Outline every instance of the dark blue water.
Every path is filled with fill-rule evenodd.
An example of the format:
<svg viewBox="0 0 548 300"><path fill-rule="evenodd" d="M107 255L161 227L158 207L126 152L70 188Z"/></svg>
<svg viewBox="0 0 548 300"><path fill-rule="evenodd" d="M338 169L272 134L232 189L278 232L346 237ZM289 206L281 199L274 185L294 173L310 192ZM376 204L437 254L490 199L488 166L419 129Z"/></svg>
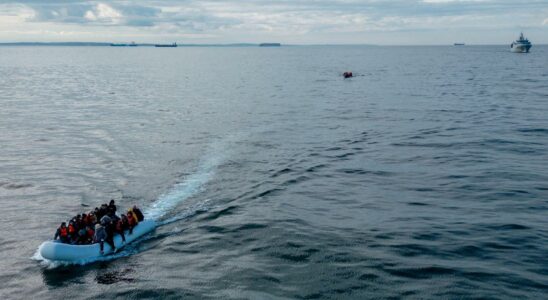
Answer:
<svg viewBox="0 0 548 300"><path fill-rule="evenodd" d="M548 286L548 47L535 45L530 54L511 54L506 46L463 47L338 47L216 48L0 47L0 290L1 298L210 298L297 299L352 298L537 299L546 297ZM122 208L137 203L162 226L114 257L83 265L66 265L40 260L34 255L41 242L51 238L58 223L82 211L91 209L114 197ZM339 75L349 69L359 76L345 80Z"/></svg>

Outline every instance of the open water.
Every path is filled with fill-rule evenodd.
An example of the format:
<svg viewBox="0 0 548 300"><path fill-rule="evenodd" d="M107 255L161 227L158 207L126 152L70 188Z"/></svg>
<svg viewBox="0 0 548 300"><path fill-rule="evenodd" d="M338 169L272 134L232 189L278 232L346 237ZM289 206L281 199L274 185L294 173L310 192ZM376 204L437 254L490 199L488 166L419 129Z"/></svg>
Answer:
<svg viewBox="0 0 548 300"><path fill-rule="evenodd" d="M210 298L293 299L442 298L545 299L548 287L548 46L534 46L530 54L512 54L506 46L427 47L320 46L316 47L245 48L0 47L0 299L10 299ZM162 226L115 256L84 265L66 265L41 260L34 254L44 240L51 239L58 224L83 211L90 210L113 197L121 209L137 203ZM344 80L340 74L348 70L359 76Z"/></svg>

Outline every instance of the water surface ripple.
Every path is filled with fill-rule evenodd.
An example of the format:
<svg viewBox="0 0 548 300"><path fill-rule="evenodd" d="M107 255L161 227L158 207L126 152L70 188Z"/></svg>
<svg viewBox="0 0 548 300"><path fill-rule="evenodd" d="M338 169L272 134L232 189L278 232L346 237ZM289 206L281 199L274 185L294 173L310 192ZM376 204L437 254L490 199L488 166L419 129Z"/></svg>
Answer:
<svg viewBox="0 0 548 300"><path fill-rule="evenodd" d="M0 47L0 212L0 257L0 298L173 298L336 299L347 298L540 299L548 293L548 95L547 46L538 46L528 55L511 54L502 46L462 47L323 47L213 48ZM126 249L116 259L75 266L49 266L31 259L41 241L51 238L58 223L83 210L91 209L114 197L122 208L137 203L162 224L154 233ZM359 76L344 81L340 74L349 69Z"/></svg>

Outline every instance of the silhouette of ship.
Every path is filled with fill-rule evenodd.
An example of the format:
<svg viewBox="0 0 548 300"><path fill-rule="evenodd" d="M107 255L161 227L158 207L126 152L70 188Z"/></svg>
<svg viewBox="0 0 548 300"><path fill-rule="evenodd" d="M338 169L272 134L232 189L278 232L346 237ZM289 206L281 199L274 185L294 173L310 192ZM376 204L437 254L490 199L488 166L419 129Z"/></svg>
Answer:
<svg viewBox="0 0 548 300"><path fill-rule="evenodd" d="M520 53L527 53L529 52L532 45L530 41L526 38L524 37L523 33L521 33L519 39L515 41L512 43L510 48L511 52Z"/></svg>
<svg viewBox="0 0 548 300"><path fill-rule="evenodd" d="M261 47L279 47L282 45L279 43L262 43L258 45Z"/></svg>
<svg viewBox="0 0 548 300"><path fill-rule="evenodd" d="M170 44L155 44L155 47L177 47L177 45L175 41L174 43Z"/></svg>
<svg viewBox="0 0 548 300"><path fill-rule="evenodd" d="M119 43L111 43L110 46L115 47L127 47L127 46L131 47L135 47L138 45L134 42L129 43L131 44Z"/></svg>

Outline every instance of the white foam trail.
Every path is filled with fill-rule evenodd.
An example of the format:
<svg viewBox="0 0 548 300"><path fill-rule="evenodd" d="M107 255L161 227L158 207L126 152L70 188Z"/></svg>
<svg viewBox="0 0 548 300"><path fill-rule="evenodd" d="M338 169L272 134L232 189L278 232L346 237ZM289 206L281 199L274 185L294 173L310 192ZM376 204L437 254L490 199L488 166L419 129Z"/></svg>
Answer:
<svg viewBox="0 0 548 300"><path fill-rule="evenodd" d="M147 218L158 220L174 209L179 204L190 197L195 195L202 191L205 185L210 181L219 165L224 161L225 155L224 142L213 144L199 165L199 167L195 173L186 177L183 182L177 184L167 192L161 195L145 212L146 219Z"/></svg>
<svg viewBox="0 0 548 300"><path fill-rule="evenodd" d="M159 227L160 226L166 225L172 223L189 218L190 217L195 215L200 212L205 212L209 210L209 200L206 200L202 202L192 206L179 213L176 215L157 223Z"/></svg>

